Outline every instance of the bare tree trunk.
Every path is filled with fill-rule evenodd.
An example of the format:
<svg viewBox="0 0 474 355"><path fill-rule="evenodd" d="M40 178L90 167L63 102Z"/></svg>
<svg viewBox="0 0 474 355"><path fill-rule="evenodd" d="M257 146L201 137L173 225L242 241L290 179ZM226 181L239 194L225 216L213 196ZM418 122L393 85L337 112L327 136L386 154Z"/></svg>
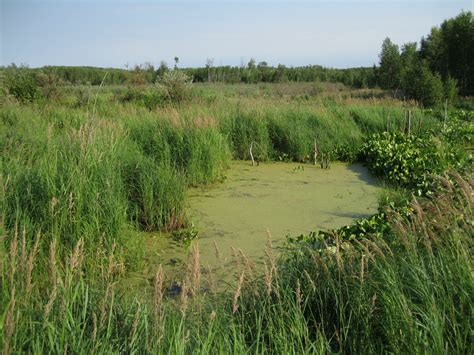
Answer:
<svg viewBox="0 0 474 355"><path fill-rule="evenodd" d="M254 144L253 140L250 145L250 147L249 151L252 162L252 166L256 165L255 164L255 163L252 151L253 147L253 142Z"/></svg>
<svg viewBox="0 0 474 355"><path fill-rule="evenodd" d="M317 158L318 154L317 143L316 139L314 139L314 165L317 165Z"/></svg>

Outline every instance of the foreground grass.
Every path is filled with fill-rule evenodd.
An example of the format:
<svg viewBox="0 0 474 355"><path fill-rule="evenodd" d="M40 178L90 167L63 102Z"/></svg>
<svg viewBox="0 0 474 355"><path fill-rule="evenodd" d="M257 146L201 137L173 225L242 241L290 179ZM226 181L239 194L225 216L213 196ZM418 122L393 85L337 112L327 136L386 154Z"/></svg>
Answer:
<svg viewBox="0 0 474 355"><path fill-rule="evenodd" d="M12 240L2 273L3 351L62 352L79 352L236 353L325 353L329 352L472 353L472 300L474 296L472 221L473 183L455 174L442 179L444 187L432 200L412 200L413 212L407 217L389 211L394 238L387 240L368 237L360 242L335 242L335 248L316 248L312 245L301 245L278 262L269 248L265 275L260 279L252 278L250 268L243 269L234 294L215 296L211 291L203 292L206 282L200 270L198 248L192 250L188 275L183 284L185 291L175 301L166 301L162 268L157 270L150 302L141 302L116 293L114 285L124 268L119 253L100 248L93 255L99 275L95 281L87 277L85 248L81 238L70 255L60 258L56 239L50 243L48 258L37 254L41 233L30 249L21 231Z"/></svg>

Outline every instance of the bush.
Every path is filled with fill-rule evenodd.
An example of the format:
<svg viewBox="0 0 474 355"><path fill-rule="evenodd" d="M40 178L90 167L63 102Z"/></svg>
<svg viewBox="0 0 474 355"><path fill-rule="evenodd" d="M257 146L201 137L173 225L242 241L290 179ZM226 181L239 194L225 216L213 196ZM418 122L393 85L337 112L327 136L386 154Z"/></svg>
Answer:
<svg viewBox="0 0 474 355"><path fill-rule="evenodd" d="M148 90L143 93L142 97L143 103L146 108L151 111L155 109L159 106L162 106L165 101L165 97L163 95L161 91L152 90Z"/></svg>
<svg viewBox="0 0 474 355"><path fill-rule="evenodd" d="M32 102L38 99L41 95L37 81L37 77L35 73L31 70L26 67L19 67L12 65L5 70L4 84L9 94L11 95L21 102L21 103Z"/></svg>
<svg viewBox="0 0 474 355"><path fill-rule="evenodd" d="M40 72L36 78L39 89L41 91L41 95L48 99L56 99L61 96L60 85L61 84L59 78L52 72Z"/></svg>
<svg viewBox="0 0 474 355"><path fill-rule="evenodd" d="M160 94L160 96L164 97L167 102L174 104L179 104L184 101L189 99L191 97L192 87L192 79L187 75L183 72L176 69L174 70L165 72L161 78L159 78L155 85L157 89Z"/></svg>

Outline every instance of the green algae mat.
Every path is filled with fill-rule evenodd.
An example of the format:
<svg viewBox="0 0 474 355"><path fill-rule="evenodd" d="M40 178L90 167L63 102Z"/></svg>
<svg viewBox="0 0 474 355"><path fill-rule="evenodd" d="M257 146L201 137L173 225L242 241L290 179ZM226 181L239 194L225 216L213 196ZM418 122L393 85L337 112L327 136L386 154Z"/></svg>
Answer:
<svg viewBox="0 0 474 355"><path fill-rule="evenodd" d="M226 180L222 183L203 188L193 188L188 191L188 216L198 232L198 236L192 243L199 246L200 262L204 272L211 271L217 281L225 283L238 271L247 258L257 267L263 263L269 233L275 250L283 246L288 234L295 235L319 229L330 229L350 224L359 218L366 217L376 212L380 188L375 178L371 177L367 169L359 164L333 163L330 169L322 169L318 166L293 163L274 163L252 166L247 162L238 162L231 163ZM162 264L168 276L179 279L184 271L189 250L168 235L160 234L150 234L145 237L146 278L151 278L159 264Z"/></svg>

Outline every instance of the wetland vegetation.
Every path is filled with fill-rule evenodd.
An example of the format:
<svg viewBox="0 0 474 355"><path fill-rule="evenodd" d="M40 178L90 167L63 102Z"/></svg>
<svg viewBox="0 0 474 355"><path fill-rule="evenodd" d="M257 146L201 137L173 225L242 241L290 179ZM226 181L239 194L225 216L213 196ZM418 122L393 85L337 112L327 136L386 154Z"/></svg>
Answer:
<svg viewBox="0 0 474 355"><path fill-rule="evenodd" d="M54 71L11 67L0 69L2 87L0 100L1 270L0 311L3 352L64 353L417 353L473 353L473 202L472 156L474 125L471 97L455 98L447 91L429 106L397 96L394 91L346 86L342 82L222 83L191 84L188 70L150 71L159 78L156 85L132 79L148 75L146 71L126 72L131 79L127 85L107 80L108 72L84 67L80 71L92 76L105 73L96 86L60 81ZM466 73L460 89L467 90L473 85Z"/></svg>

